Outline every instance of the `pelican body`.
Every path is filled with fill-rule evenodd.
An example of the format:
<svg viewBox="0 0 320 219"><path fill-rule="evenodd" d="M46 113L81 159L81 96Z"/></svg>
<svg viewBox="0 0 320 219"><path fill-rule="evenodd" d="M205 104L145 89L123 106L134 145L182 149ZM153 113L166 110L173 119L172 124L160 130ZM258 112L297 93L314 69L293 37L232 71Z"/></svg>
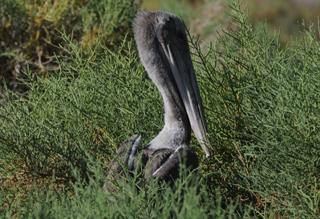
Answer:
<svg viewBox="0 0 320 219"><path fill-rule="evenodd" d="M185 157L187 165L194 167L197 165L197 156L189 147L192 132L194 133L206 155L209 156L209 151L206 146L208 142L206 136L206 126L201 98L189 50L185 24L176 16L172 14L164 12L139 12L135 18L133 28L135 40L139 54L140 59L149 77L155 85L161 94L164 105L164 126L158 134L143 150L144 160L146 171L146 175L163 179L175 177L182 157ZM136 156L140 142L140 136L133 137L126 154L125 164L130 170L134 169Z"/></svg>

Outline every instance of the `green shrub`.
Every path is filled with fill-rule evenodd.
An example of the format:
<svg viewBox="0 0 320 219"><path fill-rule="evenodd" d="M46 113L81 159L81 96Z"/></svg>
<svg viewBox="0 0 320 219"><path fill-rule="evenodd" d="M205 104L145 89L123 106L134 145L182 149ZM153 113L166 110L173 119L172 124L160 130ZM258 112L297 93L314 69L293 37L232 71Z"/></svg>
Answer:
<svg viewBox="0 0 320 219"><path fill-rule="evenodd" d="M117 143L136 132L141 133L152 130L159 126L155 119L160 116L150 116L156 112L160 115L161 104L154 104L157 96L149 84L141 80L143 70L138 64L138 59L130 41L114 52L106 47L100 59L95 58L92 51L91 59L85 59L80 51L70 50L70 63L66 62L60 63L61 71L56 76L49 79L41 79L30 86L30 93L27 99L13 101L0 109L1 121L1 150L15 153L24 160L27 166L35 172L42 174L48 172L62 175L71 173L64 168L75 166L82 168L87 153L105 158L116 147ZM153 117L155 122L149 122L143 130L138 125L149 117ZM75 44L73 49L78 49Z"/></svg>
<svg viewBox="0 0 320 219"><path fill-rule="evenodd" d="M313 37L315 33L306 33L303 39L290 47L282 48L277 38L268 35L265 28L255 28L248 24L246 17L237 12L232 15L239 28L236 32L228 33L204 54L197 50L198 56L196 60L198 72L201 76L201 84L207 115L212 144L217 158L210 161L207 167L211 187L226 185L225 196L241 195L243 199L253 199L258 207L274 209L275 214L298 217L315 217L319 212L319 190L320 125L320 107L319 103L320 95L319 87L320 81L319 61L320 55L320 43Z"/></svg>
<svg viewBox="0 0 320 219"><path fill-rule="evenodd" d="M100 166L96 163L90 168L95 178L84 184L81 180L75 182L72 188L72 192L67 190L63 190L58 193L37 188L30 193L26 200L18 202L13 202L2 215L7 217L38 218L191 218L210 218L214 217L223 218L237 218L236 204L229 205L226 209L221 202L221 195L217 192L214 198L210 198L203 185L200 181L189 176L182 176L172 187L154 182L150 182L149 184L142 188L137 189L135 179L129 179L118 181L119 187L119 192L110 193L102 190L103 181L105 179ZM18 212L14 211L19 208ZM0 198L0 205L2 203Z"/></svg>
<svg viewBox="0 0 320 219"><path fill-rule="evenodd" d="M41 0L37 1L29 0L25 1L17 0L3 0L0 6L0 82L2 85L5 81L9 88L22 92L26 89L22 80L26 78L25 75L26 71L31 69L33 74L46 75L51 72L57 70L56 56L64 55L65 42L61 36L62 33L66 34L73 40L86 50L94 47L99 43L111 48L119 44L126 35L131 32L131 22L136 10L136 6L133 0L118 0L96 1L65 0L59 1Z"/></svg>

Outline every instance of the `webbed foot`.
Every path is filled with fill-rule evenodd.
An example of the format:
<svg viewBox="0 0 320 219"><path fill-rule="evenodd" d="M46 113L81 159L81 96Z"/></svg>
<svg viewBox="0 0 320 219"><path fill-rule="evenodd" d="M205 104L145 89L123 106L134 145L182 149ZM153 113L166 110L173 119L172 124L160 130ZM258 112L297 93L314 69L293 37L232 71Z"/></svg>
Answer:
<svg viewBox="0 0 320 219"><path fill-rule="evenodd" d="M136 172L142 173L145 179L155 178L167 182L176 180L179 176L179 171L182 164L190 171L195 169L199 166L197 154L190 148L181 146L174 150L172 149L163 149L153 150L146 148L142 150L139 148L141 141L141 135L134 135L120 145L116 152L116 157L111 161L105 184L104 189L108 191L116 191L116 186L114 185L120 178L124 176L125 170L129 170L130 175Z"/></svg>
<svg viewBox="0 0 320 219"><path fill-rule="evenodd" d="M180 146L176 150L168 149L161 149L154 151L147 149L144 150L144 154L148 157L148 161L146 162L145 171L144 169L145 178L149 178L154 177L161 180L168 181L173 181L179 177L179 171L181 165L185 165L188 170L193 170L198 167L199 163L198 162L198 158L195 152L189 148Z"/></svg>

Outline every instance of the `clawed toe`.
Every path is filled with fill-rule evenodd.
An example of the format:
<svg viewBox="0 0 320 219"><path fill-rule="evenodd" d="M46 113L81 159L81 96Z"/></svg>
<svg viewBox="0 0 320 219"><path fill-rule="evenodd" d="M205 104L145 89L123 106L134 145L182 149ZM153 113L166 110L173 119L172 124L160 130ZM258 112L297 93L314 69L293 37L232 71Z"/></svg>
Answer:
<svg viewBox="0 0 320 219"><path fill-rule="evenodd" d="M149 152L149 159L146 164L145 171L145 177L147 178L154 177L161 180L167 181L171 181L176 179L179 175L179 171L181 164L185 165L188 170L192 170L198 167L198 160L197 156L194 151L189 148L184 147L180 147L175 150L169 149L163 149L157 150L152 153Z"/></svg>
<svg viewBox="0 0 320 219"><path fill-rule="evenodd" d="M141 150L139 148L141 140L141 136L135 135L129 139L122 143L116 152L116 156L110 164L110 167L107 176L107 180L105 184L105 189L113 191L115 190L113 184L117 180L124 175L125 170L128 170L131 175L134 172L142 173L145 179L155 178L162 181L173 181L179 177L179 171L182 164L189 170L193 170L198 167L198 159L196 153L188 147L181 146L175 149L164 149L152 150L148 148Z"/></svg>
<svg viewBox="0 0 320 219"><path fill-rule="evenodd" d="M107 175L110 176L114 176L122 173L124 169L129 169L127 170L132 171L134 170L135 162L138 150L141 140L141 136L139 135L135 135L130 138L122 143L117 150L115 158L111 161L109 170Z"/></svg>

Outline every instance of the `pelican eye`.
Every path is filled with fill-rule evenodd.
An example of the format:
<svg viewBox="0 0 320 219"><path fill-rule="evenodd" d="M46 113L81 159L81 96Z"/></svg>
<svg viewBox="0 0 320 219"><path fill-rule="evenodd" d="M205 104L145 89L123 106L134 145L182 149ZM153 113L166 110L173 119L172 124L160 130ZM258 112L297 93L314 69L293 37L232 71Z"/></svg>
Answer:
<svg viewBox="0 0 320 219"><path fill-rule="evenodd" d="M169 40L169 30L166 28L165 27L162 31L162 36L164 40Z"/></svg>

